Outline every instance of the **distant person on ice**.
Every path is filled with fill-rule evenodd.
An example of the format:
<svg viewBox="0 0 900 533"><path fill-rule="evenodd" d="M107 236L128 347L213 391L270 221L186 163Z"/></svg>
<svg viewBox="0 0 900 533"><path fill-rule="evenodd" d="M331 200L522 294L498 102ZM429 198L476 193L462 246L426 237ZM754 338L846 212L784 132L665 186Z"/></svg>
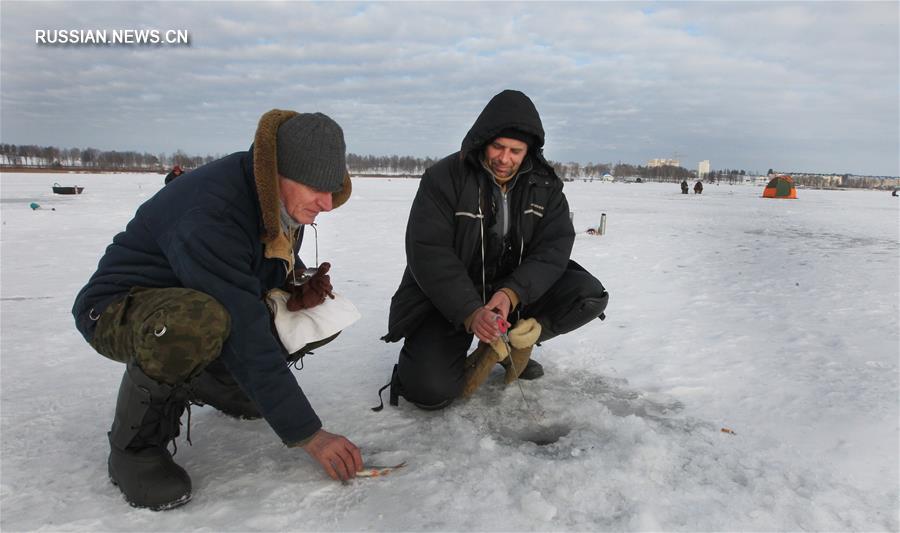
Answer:
<svg viewBox="0 0 900 533"><path fill-rule="evenodd" d="M697 181L694 186L694 193L697 194L702 194L703 189L703 185L701 181Z"/></svg>
<svg viewBox="0 0 900 533"><path fill-rule="evenodd" d="M164 184L168 184L176 178L180 176L184 173L180 165L175 165L171 171L167 175L164 180Z"/></svg>
<svg viewBox="0 0 900 533"><path fill-rule="evenodd" d="M682 194L688 194L689 190L689 186L686 180L681 181L681 188Z"/></svg>
<svg viewBox="0 0 900 533"><path fill-rule="evenodd" d="M159 510L179 506L191 498L191 479L173 460L167 446L179 433L180 417L191 401L210 405L240 419L264 417L287 447L302 447L332 478L346 480L363 467L360 451L349 439L326 431L287 365L312 349L331 341L336 335L312 343L289 355L274 332L265 297L296 279L305 268L298 255L305 224L312 224L318 214L338 207L350 197L351 185L345 162L345 144L341 127L325 114L274 110L262 115L250 150L233 154L198 168L162 189L140 207L123 232L116 235L86 286L79 292L72 311L79 331L98 353L127 365L119 390L114 420L109 434L109 475L131 505ZM333 293L325 264L306 283L290 287L289 310L318 306Z"/></svg>
<svg viewBox="0 0 900 533"><path fill-rule="evenodd" d="M542 155L545 131L533 102L520 91L505 90L491 99L463 140L461 148L425 171L411 209L406 230L406 270L390 305L389 332L382 338L390 343L405 338L391 381L391 404L401 395L422 409L441 409L460 396L469 396L482 384L498 361L506 367L506 381L541 378L543 367L531 358L532 345L571 331L603 315L609 297L601 282L569 258L575 235L562 182ZM512 327L509 333L514 348L508 357L499 342L501 328ZM466 357L474 336L480 341L473 353Z"/></svg>

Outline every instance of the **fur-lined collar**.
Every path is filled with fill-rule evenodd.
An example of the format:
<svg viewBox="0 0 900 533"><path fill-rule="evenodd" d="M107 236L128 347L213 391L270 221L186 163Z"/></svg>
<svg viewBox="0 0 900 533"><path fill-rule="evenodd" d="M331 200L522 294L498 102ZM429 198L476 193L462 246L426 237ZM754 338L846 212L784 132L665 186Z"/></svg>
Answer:
<svg viewBox="0 0 900 533"><path fill-rule="evenodd" d="M276 146L276 136L278 128L282 123L298 114L294 111L274 109L261 116L256 132L253 147L253 169L263 222L262 240L266 245L266 257L282 257L284 244L274 242L281 237L288 241L288 253L292 258L291 244L282 231L280 220L280 198ZM340 207L350 198L352 187L349 172L344 177L342 190L332 194L333 209Z"/></svg>

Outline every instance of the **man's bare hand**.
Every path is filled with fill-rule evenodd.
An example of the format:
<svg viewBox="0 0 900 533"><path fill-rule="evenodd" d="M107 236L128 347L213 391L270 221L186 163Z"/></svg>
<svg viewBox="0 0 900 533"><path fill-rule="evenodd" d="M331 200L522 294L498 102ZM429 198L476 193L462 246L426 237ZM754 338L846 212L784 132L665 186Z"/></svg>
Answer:
<svg viewBox="0 0 900 533"><path fill-rule="evenodd" d="M356 476L357 472L363 468L363 462L359 448L344 436L330 433L321 428L307 444L303 446L304 450L317 461L332 479L345 481Z"/></svg>
<svg viewBox="0 0 900 533"><path fill-rule="evenodd" d="M476 313L476 315L471 325L472 331L480 341L487 343L491 343L498 339L500 335L500 330L498 321L502 321L508 328L509 325L499 314L496 310L493 310L486 307L481 307Z"/></svg>
<svg viewBox="0 0 900 533"><path fill-rule="evenodd" d="M496 291L484 307L490 310L495 310L501 317L505 321L507 321L511 306L511 302L507 294L501 291Z"/></svg>

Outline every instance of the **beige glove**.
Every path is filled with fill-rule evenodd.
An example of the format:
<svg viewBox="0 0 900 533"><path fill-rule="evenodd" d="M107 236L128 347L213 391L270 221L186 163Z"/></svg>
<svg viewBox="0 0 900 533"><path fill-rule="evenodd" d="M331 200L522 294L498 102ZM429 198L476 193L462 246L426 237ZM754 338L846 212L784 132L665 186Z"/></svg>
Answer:
<svg viewBox="0 0 900 533"><path fill-rule="evenodd" d="M508 333L509 338L513 348L530 348L536 343L540 336L541 331L541 325L536 319L532 318L519 320L513 328Z"/></svg>
<svg viewBox="0 0 900 533"><path fill-rule="evenodd" d="M529 360L534 345L540 337L541 329L540 323L534 317L529 319L519 320L513 328L509 331L508 335L513 348L508 361L502 363L506 370L505 383L508 384L516 380L524 370Z"/></svg>

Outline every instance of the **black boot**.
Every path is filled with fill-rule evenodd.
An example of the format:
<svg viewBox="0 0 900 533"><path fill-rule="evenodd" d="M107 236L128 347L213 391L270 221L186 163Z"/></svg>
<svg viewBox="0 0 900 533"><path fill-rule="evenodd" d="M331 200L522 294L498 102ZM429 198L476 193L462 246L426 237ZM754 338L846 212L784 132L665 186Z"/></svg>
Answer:
<svg viewBox="0 0 900 533"><path fill-rule="evenodd" d="M519 375L517 379L528 380L534 380L544 376L544 371L542 365L534 359L529 358L529 359L524 368ZM509 367L509 358L506 358L499 362L505 369Z"/></svg>
<svg viewBox="0 0 900 533"><path fill-rule="evenodd" d="M527 380L532 380L540 378L544 375L544 371L542 365L538 362L530 358L524 369L521 373L518 379Z"/></svg>
<svg viewBox="0 0 900 533"><path fill-rule="evenodd" d="M129 362L120 386L114 421L108 435L112 451L107 462L110 480L119 487L128 503L135 507L163 510L183 505L191 499L191 481L186 471L174 462L166 446L179 434L180 417L189 401L185 386L161 384L146 375L136 364Z"/></svg>
<svg viewBox="0 0 900 533"><path fill-rule="evenodd" d="M451 399L449 399L433 404L424 404L420 403L412 402L417 408L427 411L435 411L443 409L449 406L455 400Z"/></svg>
<svg viewBox="0 0 900 533"><path fill-rule="evenodd" d="M236 418L249 420L258 419L262 417L258 409L251 399L245 394L220 360L216 359L209 364L199 375L190 382L191 400L199 405L209 405L228 415Z"/></svg>

